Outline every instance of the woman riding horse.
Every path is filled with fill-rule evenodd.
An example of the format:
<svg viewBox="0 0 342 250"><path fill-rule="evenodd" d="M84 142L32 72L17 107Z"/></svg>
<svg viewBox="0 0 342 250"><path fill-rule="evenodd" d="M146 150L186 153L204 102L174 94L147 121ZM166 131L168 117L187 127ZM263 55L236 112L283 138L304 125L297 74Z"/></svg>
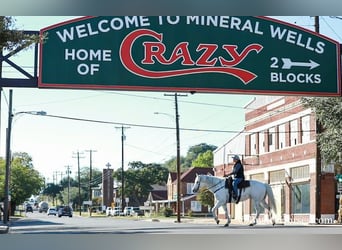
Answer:
<svg viewBox="0 0 342 250"><path fill-rule="evenodd" d="M244 168L238 155L235 155L231 158L233 158L234 164L232 172L224 176L227 177L231 175L234 175L233 188L233 199L236 200L237 200L238 194L238 184L245 180L244 172Z"/></svg>

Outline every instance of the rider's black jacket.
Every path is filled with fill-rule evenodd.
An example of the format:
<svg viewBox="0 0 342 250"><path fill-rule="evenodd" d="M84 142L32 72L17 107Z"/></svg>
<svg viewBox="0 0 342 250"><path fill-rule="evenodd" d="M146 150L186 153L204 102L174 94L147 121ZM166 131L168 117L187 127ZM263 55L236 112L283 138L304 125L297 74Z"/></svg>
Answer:
<svg viewBox="0 0 342 250"><path fill-rule="evenodd" d="M244 169L242 165L241 161L238 161L234 164L232 173L234 176L234 178L240 178L244 179Z"/></svg>

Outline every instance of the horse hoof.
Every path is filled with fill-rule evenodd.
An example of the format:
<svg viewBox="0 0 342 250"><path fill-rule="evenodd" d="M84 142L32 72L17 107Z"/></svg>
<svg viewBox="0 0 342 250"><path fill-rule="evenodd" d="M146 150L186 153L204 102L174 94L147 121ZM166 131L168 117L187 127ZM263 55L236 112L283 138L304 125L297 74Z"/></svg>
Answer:
<svg viewBox="0 0 342 250"><path fill-rule="evenodd" d="M218 225L220 221L218 220L216 221L217 225Z"/></svg>
<svg viewBox="0 0 342 250"><path fill-rule="evenodd" d="M228 223L224 225L224 227L228 227L230 225Z"/></svg>
<svg viewBox="0 0 342 250"><path fill-rule="evenodd" d="M250 223L249 226L254 226L256 224L254 223Z"/></svg>

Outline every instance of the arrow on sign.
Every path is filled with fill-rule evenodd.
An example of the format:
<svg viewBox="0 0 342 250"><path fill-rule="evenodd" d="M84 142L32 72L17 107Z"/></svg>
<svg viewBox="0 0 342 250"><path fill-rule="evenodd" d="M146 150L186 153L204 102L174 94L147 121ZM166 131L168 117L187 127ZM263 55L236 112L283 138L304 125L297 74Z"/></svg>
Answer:
<svg viewBox="0 0 342 250"><path fill-rule="evenodd" d="M310 67L310 71L311 70L321 65L317 63L312 60L309 60L309 62L292 62L290 58L282 58L283 64L282 70L283 69L290 69L294 66L301 67Z"/></svg>

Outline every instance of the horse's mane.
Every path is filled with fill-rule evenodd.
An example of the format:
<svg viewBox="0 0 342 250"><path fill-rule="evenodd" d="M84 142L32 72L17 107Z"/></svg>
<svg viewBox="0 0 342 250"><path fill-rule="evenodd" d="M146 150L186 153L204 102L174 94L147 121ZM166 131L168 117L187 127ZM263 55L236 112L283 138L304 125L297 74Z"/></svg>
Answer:
<svg viewBox="0 0 342 250"><path fill-rule="evenodd" d="M200 174L202 175L198 175L203 177L204 177L204 178L207 182L209 179L212 184L213 184L215 180L216 180L220 181L224 179L221 177L210 175Z"/></svg>

